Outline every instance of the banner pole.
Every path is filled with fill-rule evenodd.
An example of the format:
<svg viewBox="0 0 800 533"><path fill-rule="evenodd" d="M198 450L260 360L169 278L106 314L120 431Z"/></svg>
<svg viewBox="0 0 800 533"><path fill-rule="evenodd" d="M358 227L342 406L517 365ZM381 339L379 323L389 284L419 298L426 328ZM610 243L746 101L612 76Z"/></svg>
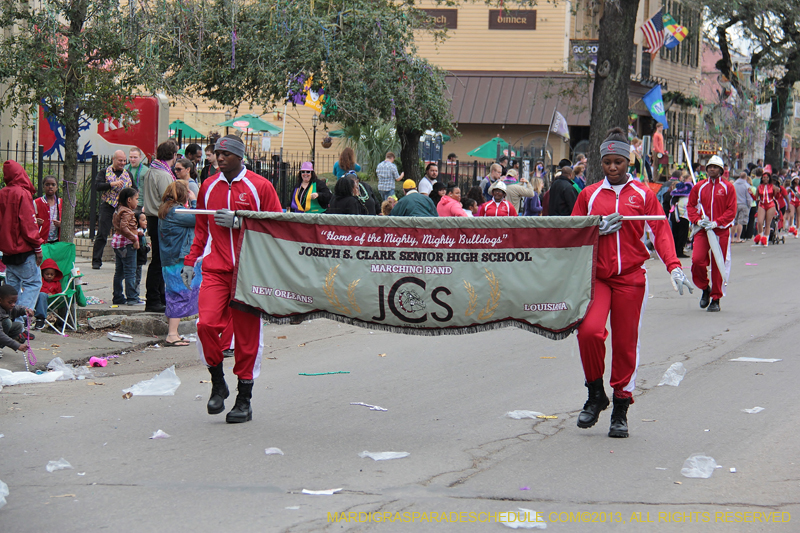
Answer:
<svg viewBox="0 0 800 533"><path fill-rule="evenodd" d="M549 136L552 129L553 123L557 109L560 104L560 95L557 100L556 105L554 108L552 116L549 124L544 146L545 156L545 163L548 151L547 149L549 140ZM551 167L553 164L553 156L551 153ZM552 180L548 180L551 182L552 184Z"/></svg>
<svg viewBox="0 0 800 533"><path fill-rule="evenodd" d="M696 186L696 180L693 172L692 163L689 157L688 151L687 149L684 141L681 142L681 144L686 158L687 164L688 169L689 167L690 175L694 186L695 184Z"/></svg>

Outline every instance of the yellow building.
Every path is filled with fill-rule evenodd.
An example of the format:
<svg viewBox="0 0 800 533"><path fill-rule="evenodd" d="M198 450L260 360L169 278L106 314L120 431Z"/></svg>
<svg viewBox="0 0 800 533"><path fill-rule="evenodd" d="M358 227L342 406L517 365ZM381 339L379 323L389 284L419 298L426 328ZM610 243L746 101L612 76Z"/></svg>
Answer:
<svg viewBox="0 0 800 533"><path fill-rule="evenodd" d="M548 143L554 161L587 150L592 86L585 70L579 64L596 56L598 26L602 13L602 3L589 0L574 3L542 3L529 10L502 11L479 3L467 3L457 8L442 9L431 3L424 8L440 25L448 28L449 39L438 45L422 34L418 43L420 54L451 73L448 79L452 100L451 109L462 136L445 146L445 152L453 152L462 160L469 159L467 152L497 135L526 152L542 149L556 104L571 128L569 145L551 134ZM640 97L659 83L664 92L679 92L688 98L698 95L701 74L699 39L701 14L672 1L642 0L639 9L631 73L630 108L642 117L634 123L638 135L649 135L654 126ZM640 26L660 8L669 13L678 23L688 27L690 33L679 46L671 51L663 50L652 59L646 51ZM685 140L691 147L696 126L696 109L673 104L666 113L670 127L665 136L669 151L678 162L678 141Z"/></svg>

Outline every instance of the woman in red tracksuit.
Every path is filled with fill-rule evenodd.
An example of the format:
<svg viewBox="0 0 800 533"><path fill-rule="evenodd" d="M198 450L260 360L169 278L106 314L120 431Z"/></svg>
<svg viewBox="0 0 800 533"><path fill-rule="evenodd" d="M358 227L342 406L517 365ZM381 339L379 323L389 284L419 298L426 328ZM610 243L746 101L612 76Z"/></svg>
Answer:
<svg viewBox="0 0 800 533"><path fill-rule="evenodd" d="M572 212L573 216L599 215L606 216L601 224L598 244L594 298L578 328L578 342L589 395L576 425L581 428L590 428L597 422L600 412L608 407L609 401L604 390L606 324L609 314L612 333L612 366L610 383L613 390L613 407L609 437L628 437L627 410L632 398L639 359L639 329L648 294L645 262L650 255L643 241L646 226L651 227L655 247L671 275L674 288L682 294L684 285L691 291L693 287L684 274L675 253L674 242L666 219L657 221L623 221L623 216L646 215L665 216L657 197L651 190L626 173L629 164L630 150L624 130L615 127L601 145L602 166L606 177L603 181L588 186L581 191Z"/></svg>
<svg viewBox="0 0 800 533"><path fill-rule="evenodd" d="M262 325L260 316L229 307L234 278L236 259L234 248L239 239L239 222L235 215L236 210L280 212L282 208L271 182L243 167L244 145L238 137L230 135L222 138L214 146L220 172L202 183L197 200L197 208L217 210L212 222L207 214L196 216L195 235L189 254L185 259L182 274L185 285L190 286L196 262L202 257L202 281L199 294L198 348L211 373L212 391L207 407L209 414L220 414L224 409L224 401L229 395L222 368L223 350L230 348L230 337L224 334L232 320L235 341L233 373L238 376L238 393L235 405L225 418L228 423L246 422L252 419L251 398L254 378L258 376L263 348Z"/></svg>

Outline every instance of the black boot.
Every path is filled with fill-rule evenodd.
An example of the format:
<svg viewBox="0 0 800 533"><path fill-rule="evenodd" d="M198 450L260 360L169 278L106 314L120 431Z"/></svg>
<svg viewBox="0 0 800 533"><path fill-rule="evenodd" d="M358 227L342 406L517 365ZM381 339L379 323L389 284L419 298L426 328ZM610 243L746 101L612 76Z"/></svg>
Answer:
<svg viewBox="0 0 800 533"><path fill-rule="evenodd" d="M720 308L719 299L713 299L707 309L708 312L719 312Z"/></svg>
<svg viewBox="0 0 800 533"><path fill-rule="evenodd" d="M621 399L614 396L613 399L613 407L610 428L608 435L609 437L620 438L628 438L627 410L631 402L630 398Z"/></svg>
<svg viewBox="0 0 800 533"><path fill-rule="evenodd" d="M605 410L609 405L609 400L605 393L602 377L590 383L585 383L588 390L588 400L584 405L583 410L579 415L577 425L580 428L589 428L596 424L601 411Z"/></svg>
<svg viewBox="0 0 800 533"><path fill-rule="evenodd" d="M700 308L704 309L708 307L710 302L710 287L706 287L708 288L703 289L702 295L699 303L700 307Z"/></svg>
<svg viewBox="0 0 800 533"><path fill-rule="evenodd" d="M250 401L252 396L253 380L245 380L239 379L238 386L238 392L234 408L226 415L226 423L242 423L252 420L252 411Z"/></svg>
<svg viewBox="0 0 800 533"><path fill-rule="evenodd" d="M207 405L208 414L219 414L225 410L224 401L229 395L229 390L224 378L222 363L208 368L211 375L212 387L211 395Z"/></svg>

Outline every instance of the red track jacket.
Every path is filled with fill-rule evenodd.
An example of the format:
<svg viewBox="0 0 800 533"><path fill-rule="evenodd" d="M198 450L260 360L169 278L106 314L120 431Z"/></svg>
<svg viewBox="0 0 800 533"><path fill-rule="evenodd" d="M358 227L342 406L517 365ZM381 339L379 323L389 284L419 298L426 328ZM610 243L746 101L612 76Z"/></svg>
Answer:
<svg viewBox="0 0 800 533"><path fill-rule="evenodd" d="M691 189L688 201L687 212L690 222L696 224L704 216L717 223L717 229L722 233L733 225L737 210L737 203L735 187L728 181L721 179L712 180L708 178Z"/></svg>
<svg viewBox="0 0 800 533"><path fill-rule="evenodd" d="M3 166L4 180L6 185L0 192L0 249L5 255L14 255L26 252L40 252L43 241L39 235L39 228L35 219L33 203L33 196L36 192L26 172L20 164L12 160L7 160Z"/></svg>
<svg viewBox="0 0 800 533"><path fill-rule="evenodd" d="M221 209L278 212L282 211L279 199L273 185L266 179L253 172L244 170L230 184L221 172L205 180L200 188L197 201L197 209ZM238 242L240 230L219 226L213 222L213 215L196 215L195 234L189 254L184 261L184 265L193 266L200 257L204 257L203 272L214 272L229 273L233 272L235 263L235 246Z"/></svg>
<svg viewBox="0 0 800 533"><path fill-rule="evenodd" d="M641 268L650 255L643 241L646 226L649 226L654 235L653 243L668 272L682 266L675 253L674 241L666 219L662 221L623 221L621 229L615 233L599 237L597 257L597 278L604 279L626 274ZM655 215L664 216L663 210L654 193L648 188L630 176L618 196L606 178L602 181L588 186L581 191L572 212L572 216L607 215L617 212L624 216L645 215Z"/></svg>

